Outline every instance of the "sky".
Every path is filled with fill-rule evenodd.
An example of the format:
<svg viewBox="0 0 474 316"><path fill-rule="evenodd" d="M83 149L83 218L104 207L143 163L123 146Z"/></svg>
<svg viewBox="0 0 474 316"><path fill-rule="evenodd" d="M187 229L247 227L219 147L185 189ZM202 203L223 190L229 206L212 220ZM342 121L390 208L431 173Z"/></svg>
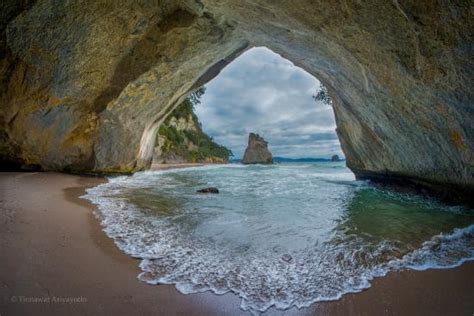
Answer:
<svg viewBox="0 0 474 316"><path fill-rule="evenodd" d="M246 148L250 132L259 133L269 144L269 148L273 155L290 158L317 157L327 158L335 154L343 156L335 130L336 126L332 107L321 102L315 102L312 96L316 93L319 83L317 79L281 56L264 47L257 47L247 51L222 70L220 74L206 85L206 91L199 104L195 108L204 130L208 135L213 136L216 142L225 146L233 151L235 158L241 158Z"/></svg>

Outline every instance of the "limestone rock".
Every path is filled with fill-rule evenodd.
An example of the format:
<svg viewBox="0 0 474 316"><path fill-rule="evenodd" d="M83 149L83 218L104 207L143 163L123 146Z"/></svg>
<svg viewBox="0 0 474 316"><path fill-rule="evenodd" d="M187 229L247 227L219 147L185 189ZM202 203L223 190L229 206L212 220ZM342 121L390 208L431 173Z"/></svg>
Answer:
<svg viewBox="0 0 474 316"><path fill-rule="evenodd" d="M474 202L474 103L472 46L474 35L474 12L471 1L440 1L418 0L390 1L349 1L301 0L296 2L263 0L198 0L47 1L6 0L0 2L0 166L40 166L46 170L97 172L131 172L147 168L151 162L157 130L168 114L190 93L217 75L222 68L251 46L266 46L320 79L328 89L336 117L337 131L348 167L360 178L411 183L452 199Z"/></svg>
<svg viewBox="0 0 474 316"><path fill-rule="evenodd" d="M268 143L260 136L258 134L250 133L249 136L248 145L243 156L242 163L247 164L272 164L273 160L272 155L268 148Z"/></svg>
<svg viewBox="0 0 474 316"><path fill-rule="evenodd" d="M331 159L332 162L339 162L340 160L339 156L336 154L332 156Z"/></svg>

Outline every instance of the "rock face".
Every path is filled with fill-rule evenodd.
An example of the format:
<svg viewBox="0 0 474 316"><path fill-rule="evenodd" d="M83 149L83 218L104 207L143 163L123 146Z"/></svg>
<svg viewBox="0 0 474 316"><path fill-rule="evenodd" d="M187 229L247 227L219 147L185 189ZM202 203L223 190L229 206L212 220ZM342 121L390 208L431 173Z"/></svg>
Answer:
<svg viewBox="0 0 474 316"><path fill-rule="evenodd" d="M248 145L243 156L242 163L247 164L272 164L273 160L272 155L268 148L268 143L260 136L258 134L250 133L249 136Z"/></svg>
<svg viewBox="0 0 474 316"><path fill-rule="evenodd" d="M332 162L339 162L340 160L339 156L336 154L332 156L331 159Z"/></svg>
<svg viewBox="0 0 474 316"><path fill-rule="evenodd" d="M345 1L301 0L296 2L261 0L197 0L47 1L5 0L0 3L0 157L1 167L30 166L51 170L95 172L131 172L147 168L151 162L157 129L166 117L188 94L216 76L225 65L251 46L266 46L315 76L323 82L333 100L338 135L348 165L359 178L410 183L457 200L474 200L474 113L472 109L474 102L472 45L474 37L474 10L470 1L436 1L420 0L388 1Z"/></svg>

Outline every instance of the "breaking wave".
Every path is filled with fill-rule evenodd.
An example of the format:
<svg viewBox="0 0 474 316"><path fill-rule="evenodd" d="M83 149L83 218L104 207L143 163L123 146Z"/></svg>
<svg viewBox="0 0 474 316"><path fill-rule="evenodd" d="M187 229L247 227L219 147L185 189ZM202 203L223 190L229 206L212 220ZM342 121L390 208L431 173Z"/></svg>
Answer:
<svg viewBox="0 0 474 316"><path fill-rule="evenodd" d="M105 233L128 255L141 259L139 279L150 284L173 284L184 294L209 291L219 294L233 292L242 298L241 308L254 313L262 312L273 306L284 309L294 306L301 308L319 301L336 300L346 293L357 292L370 287L370 281L393 270L408 269L452 268L474 258L474 220L471 210L449 207L417 197L396 194L372 188L363 182L355 181L352 174L341 164L314 164L282 165L269 167L251 166L218 166L140 173L133 176L109 178L109 182L90 189L84 197L98 206L97 216L101 221ZM211 184L221 188L221 194L213 196L195 194L196 189Z"/></svg>

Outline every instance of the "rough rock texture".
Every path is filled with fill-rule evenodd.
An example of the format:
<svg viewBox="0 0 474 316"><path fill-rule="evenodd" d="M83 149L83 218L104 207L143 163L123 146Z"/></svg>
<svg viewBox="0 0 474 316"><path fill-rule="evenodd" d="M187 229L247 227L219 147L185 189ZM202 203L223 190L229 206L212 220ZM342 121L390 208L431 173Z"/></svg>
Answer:
<svg viewBox="0 0 474 316"><path fill-rule="evenodd" d="M248 141L248 145L245 151L242 161L243 164L272 164L273 160L272 155L268 148L268 143L260 136L258 134L250 133Z"/></svg>
<svg viewBox="0 0 474 316"><path fill-rule="evenodd" d="M332 156L331 159L332 162L339 162L340 160L339 156L336 154Z"/></svg>
<svg viewBox="0 0 474 316"><path fill-rule="evenodd" d="M205 83L242 52L252 46L266 46L314 75L326 85L332 98L340 140L348 165L358 177L384 181L409 182L461 200L471 200L474 195L473 165L474 127L474 62L473 55L474 11L472 1L384 0L358 1L182 0L109 0L49 1L4 0L0 4L0 142L2 166L23 165L40 166L44 169L101 172L131 172L148 167L151 161L156 130L167 114L193 90Z"/></svg>

